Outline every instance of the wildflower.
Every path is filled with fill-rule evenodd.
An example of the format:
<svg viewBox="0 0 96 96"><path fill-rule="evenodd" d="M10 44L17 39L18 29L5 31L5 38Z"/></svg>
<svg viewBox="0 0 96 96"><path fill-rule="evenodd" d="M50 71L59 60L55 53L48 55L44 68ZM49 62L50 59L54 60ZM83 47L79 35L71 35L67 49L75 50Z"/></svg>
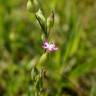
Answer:
<svg viewBox="0 0 96 96"><path fill-rule="evenodd" d="M46 40L43 45L43 48L50 52L52 52L58 50L58 49L52 41L52 43L48 43Z"/></svg>

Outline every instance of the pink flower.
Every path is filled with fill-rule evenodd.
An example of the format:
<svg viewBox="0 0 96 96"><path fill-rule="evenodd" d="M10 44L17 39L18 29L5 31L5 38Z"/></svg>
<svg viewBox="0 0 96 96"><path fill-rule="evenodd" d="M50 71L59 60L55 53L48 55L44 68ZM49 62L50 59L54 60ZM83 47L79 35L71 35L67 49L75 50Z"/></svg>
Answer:
<svg viewBox="0 0 96 96"><path fill-rule="evenodd" d="M52 52L58 50L58 49L55 45L54 43L48 43L46 40L43 45L43 48L50 52Z"/></svg>

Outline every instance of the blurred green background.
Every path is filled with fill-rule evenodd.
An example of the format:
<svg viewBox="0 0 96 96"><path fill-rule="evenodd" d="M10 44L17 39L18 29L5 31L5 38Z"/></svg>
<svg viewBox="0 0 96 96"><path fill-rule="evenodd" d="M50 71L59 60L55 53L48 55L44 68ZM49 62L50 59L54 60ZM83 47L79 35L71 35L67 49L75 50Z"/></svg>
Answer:
<svg viewBox="0 0 96 96"><path fill-rule="evenodd" d="M96 96L96 0L37 0L40 2L40 6L42 7L45 17L49 16L52 10L56 11L55 12L55 22L54 27L52 33L52 37L59 49L58 51L54 53L50 53L50 55L47 59L45 63L46 66L49 73L49 79L43 82L48 90L44 93L48 94L45 96ZM42 55L43 51L42 47L41 32L42 31L34 16L34 14L28 12L26 8L27 0L0 0L0 96L34 96L33 93L32 89L33 83L31 76L31 65ZM62 75L60 74L63 73Z"/></svg>

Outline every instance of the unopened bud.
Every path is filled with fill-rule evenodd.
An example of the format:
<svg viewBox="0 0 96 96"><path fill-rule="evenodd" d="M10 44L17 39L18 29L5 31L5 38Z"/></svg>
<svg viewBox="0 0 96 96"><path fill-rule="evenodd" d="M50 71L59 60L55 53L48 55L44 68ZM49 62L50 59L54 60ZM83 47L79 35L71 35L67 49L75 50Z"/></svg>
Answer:
<svg viewBox="0 0 96 96"><path fill-rule="evenodd" d="M33 13L36 13L37 12L39 8L39 4L38 4L37 0L28 0L27 5L27 10Z"/></svg>
<svg viewBox="0 0 96 96"><path fill-rule="evenodd" d="M45 22L45 18L41 10L39 9L37 13L36 14L37 17L41 20L43 21L41 22Z"/></svg>
<svg viewBox="0 0 96 96"><path fill-rule="evenodd" d="M36 17L43 31L45 35L47 35L47 31L46 20L41 10L39 9L37 13L36 12Z"/></svg>
<svg viewBox="0 0 96 96"><path fill-rule="evenodd" d="M42 41L45 41L45 35L43 33L41 36Z"/></svg>
<svg viewBox="0 0 96 96"><path fill-rule="evenodd" d="M37 67L38 68L42 67L42 63L43 65L45 61L46 61L48 53L47 52L45 53L41 56L39 61Z"/></svg>
<svg viewBox="0 0 96 96"><path fill-rule="evenodd" d="M27 10L30 11L31 11L32 7L32 3L31 0L28 0L27 5Z"/></svg>

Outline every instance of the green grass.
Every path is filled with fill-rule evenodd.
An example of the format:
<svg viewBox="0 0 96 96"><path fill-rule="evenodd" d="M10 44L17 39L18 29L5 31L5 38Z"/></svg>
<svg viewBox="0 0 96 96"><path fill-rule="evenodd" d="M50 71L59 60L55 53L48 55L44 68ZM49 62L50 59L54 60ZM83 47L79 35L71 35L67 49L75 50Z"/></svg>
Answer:
<svg viewBox="0 0 96 96"><path fill-rule="evenodd" d="M40 2L40 6L46 19L50 14L53 9L55 12L55 20L54 27L52 30L51 37L58 47L58 51L48 54L47 58L46 59L43 63L45 67L47 77L39 84L43 85L44 90L42 91L42 95L40 96L96 96L96 41L96 19L95 21L96 15L96 1L94 0L58 0L37 0ZM30 13L26 8L27 0L0 0L0 96L34 96L34 92L38 91L34 89L34 81L31 76L33 76L31 71L34 64L37 63L43 53L42 44L42 39L41 37L42 31L34 15L35 14ZM37 73L35 75L39 73L35 70Z"/></svg>

